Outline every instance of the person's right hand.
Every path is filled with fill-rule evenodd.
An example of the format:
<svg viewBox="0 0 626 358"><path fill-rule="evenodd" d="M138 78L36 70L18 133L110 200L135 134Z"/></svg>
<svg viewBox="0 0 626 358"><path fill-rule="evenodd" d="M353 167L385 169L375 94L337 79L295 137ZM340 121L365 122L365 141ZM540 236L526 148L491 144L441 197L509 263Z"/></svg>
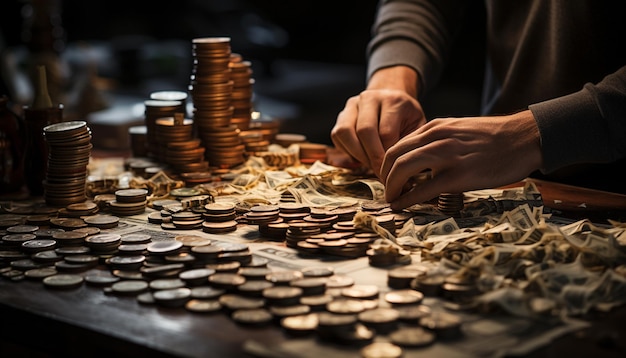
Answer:
<svg viewBox="0 0 626 358"><path fill-rule="evenodd" d="M346 153L359 162L371 168L376 175L380 177L380 171L386 150L395 144L398 140L427 122L421 106L416 99L416 86L417 80L416 73L411 69L404 67L395 67L380 70L373 75L366 89L358 95L348 99L344 108L338 115L336 123L331 132L331 138L335 146Z"/></svg>

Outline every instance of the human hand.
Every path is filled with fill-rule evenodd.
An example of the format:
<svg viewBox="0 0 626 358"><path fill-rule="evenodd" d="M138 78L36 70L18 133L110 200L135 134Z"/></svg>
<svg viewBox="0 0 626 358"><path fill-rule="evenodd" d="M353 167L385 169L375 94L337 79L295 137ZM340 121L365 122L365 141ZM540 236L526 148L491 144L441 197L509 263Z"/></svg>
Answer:
<svg viewBox="0 0 626 358"><path fill-rule="evenodd" d="M400 209L435 198L441 193L459 193L470 190L496 187L524 179L533 171L541 168L542 161L539 131L531 112L527 110L516 114L503 116L435 119L400 140L387 151L382 165L381 176L386 188L386 200L390 202L393 209ZM423 181L405 191L408 184L421 173L431 170L431 180Z"/></svg>
<svg viewBox="0 0 626 358"><path fill-rule="evenodd" d="M425 122L423 111L419 103L405 92L398 90L381 89L383 90L366 90L356 96L349 98L344 108L339 114L335 125L331 132L331 138L335 146L351 156L356 160L372 169L379 176L385 152L389 148L401 138L416 129Z"/></svg>
<svg viewBox="0 0 626 358"><path fill-rule="evenodd" d="M417 90L416 85L417 81L415 72L411 69L400 66L381 70L374 74L366 90L355 96L348 99L344 108L338 115L336 123L331 132L331 138L336 148L340 149L362 164L369 167L379 176L385 151L398 141L402 137L412 132L426 122L421 105L415 98Z"/></svg>

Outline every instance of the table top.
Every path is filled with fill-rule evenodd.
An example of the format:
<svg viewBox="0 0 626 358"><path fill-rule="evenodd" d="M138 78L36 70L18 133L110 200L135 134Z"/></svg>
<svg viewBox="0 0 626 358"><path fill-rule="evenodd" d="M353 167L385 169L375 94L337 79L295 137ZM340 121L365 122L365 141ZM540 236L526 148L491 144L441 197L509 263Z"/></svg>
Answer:
<svg viewBox="0 0 626 358"><path fill-rule="evenodd" d="M259 356L295 356L293 350L316 346L315 353L358 356L358 349L337 346L326 349L312 338L302 338L289 336L277 325L258 327L243 326L234 322L225 313L192 314L181 308L171 308L141 304L134 298L105 293L102 288L85 285L71 290L57 290L43 287L41 282L26 280L15 282L0 279L0 313L1 321L0 342L11 342L25 349L50 355L83 356L99 356L103 355L128 356L146 355L157 356L230 357L244 356L253 351ZM591 326L555 339L552 344L541 347L526 355L530 357L550 357L583 352L611 357L624 356L626 328L622 323L626 317L626 308L619 308L607 313L594 313L591 318ZM542 195L545 205L575 216L609 217L615 219L625 218L626 196L534 180ZM435 356L454 356L442 343L432 351ZM418 356L420 349L406 351L406 356ZM280 350L264 351L269 347L286 347L285 353ZM350 264L347 260L339 262L339 266ZM302 352L302 356L314 356L309 352ZM4 344L0 353L11 347ZM241 234L250 234L244 230Z"/></svg>

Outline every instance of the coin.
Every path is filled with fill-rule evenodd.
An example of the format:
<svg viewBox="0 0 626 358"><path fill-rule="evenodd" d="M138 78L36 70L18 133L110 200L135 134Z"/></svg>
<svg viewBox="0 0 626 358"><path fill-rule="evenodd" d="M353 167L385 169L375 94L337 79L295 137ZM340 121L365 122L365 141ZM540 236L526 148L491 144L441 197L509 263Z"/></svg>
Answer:
<svg viewBox="0 0 626 358"><path fill-rule="evenodd" d="M196 286L208 282L208 277L216 273L216 271L212 269L204 268L199 268L197 269L193 269L184 271L179 274L179 278L182 280L188 285Z"/></svg>
<svg viewBox="0 0 626 358"><path fill-rule="evenodd" d="M101 229L109 229L118 226L119 222L119 217L114 216L110 215L106 215L100 214L101 215L88 216L83 219L85 223L91 226L97 227Z"/></svg>
<svg viewBox="0 0 626 358"><path fill-rule="evenodd" d="M149 288L149 284L147 282L138 280L123 280L112 284L111 286L112 292L122 295L137 295L145 291Z"/></svg>
<svg viewBox="0 0 626 358"><path fill-rule="evenodd" d="M345 275L338 274L334 274L334 275L328 277L328 279L326 283L326 287L329 288L342 288L349 287L353 285L354 285L354 280L352 277Z"/></svg>
<svg viewBox="0 0 626 358"><path fill-rule="evenodd" d="M179 288L164 289L153 292L153 297L156 303L164 306L171 307L180 307L184 306L191 296L191 292L189 288L183 287L177 287Z"/></svg>
<svg viewBox="0 0 626 358"><path fill-rule="evenodd" d="M311 310L309 306L301 304L293 304L295 305L283 306L269 306L269 310L275 318L279 321L285 317L292 316L296 316L309 314Z"/></svg>
<svg viewBox="0 0 626 358"><path fill-rule="evenodd" d="M258 297L262 297L263 290L270 287L274 287L272 283L264 280L250 280L237 287L238 292L242 294L242 295Z"/></svg>
<svg viewBox="0 0 626 358"><path fill-rule="evenodd" d="M232 313L231 318L236 322L241 324L258 326L261 325L265 325L271 323L273 316L267 309L259 308L257 309L245 309L237 310Z"/></svg>
<svg viewBox="0 0 626 358"><path fill-rule="evenodd" d="M367 326L373 329L379 334L386 334L396 329L398 324L397 321L400 315L399 311L392 308L379 307L377 308L366 310L358 314L358 319Z"/></svg>
<svg viewBox="0 0 626 358"><path fill-rule="evenodd" d="M183 247L183 243L179 241L173 240L164 240L160 241L153 241L148 244L147 249L150 254L159 255L170 255L179 251Z"/></svg>
<svg viewBox="0 0 626 358"><path fill-rule="evenodd" d="M303 276L302 272L295 270L287 270L283 271L274 271L266 275L266 280L273 283L277 285L288 285L291 281L302 278Z"/></svg>
<svg viewBox="0 0 626 358"><path fill-rule="evenodd" d="M360 352L363 358L398 358L402 356L403 352L402 348L392 343L386 342L374 342L362 348Z"/></svg>
<svg viewBox="0 0 626 358"><path fill-rule="evenodd" d="M301 296L302 296L302 289L297 287L281 286L273 286L263 290L262 295L267 301L269 305L288 306L298 304Z"/></svg>
<svg viewBox="0 0 626 358"><path fill-rule="evenodd" d="M360 284L358 285L353 285L349 287L343 288L341 291L341 295L348 298L359 299L374 299L378 297L379 293L379 288L375 285Z"/></svg>
<svg viewBox="0 0 626 358"><path fill-rule="evenodd" d="M366 310L361 300L355 299L342 298L340 299L336 299L330 302L326 306L326 311L337 314L358 314Z"/></svg>
<svg viewBox="0 0 626 358"><path fill-rule="evenodd" d="M266 301L262 298L259 298L244 296L237 294L228 294L228 293L219 297L219 301L223 307L227 308L234 311L236 310L249 309L256 309L264 307Z"/></svg>
<svg viewBox="0 0 626 358"><path fill-rule="evenodd" d="M31 233L21 233L19 234L9 234L2 236L2 242L5 246L10 247L8 246L20 247L24 242L38 238L35 234Z"/></svg>
<svg viewBox="0 0 626 358"><path fill-rule="evenodd" d="M447 339L456 338L461 335L461 327L462 321L459 316L444 312L433 312L431 315L421 318L419 324L423 327L428 329L434 332L438 338Z"/></svg>
<svg viewBox="0 0 626 358"><path fill-rule="evenodd" d="M399 290L393 290L385 293L384 297L387 302L395 305L412 304L416 304L421 302L424 298L424 294L418 291L411 289L401 289Z"/></svg>
<svg viewBox="0 0 626 358"><path fill-rule="evenodd" d="M301 271L304 277L331 277L334 273L334 268L332 267L309 267L301 269Z"/></svg>
<svg viewBox="0 0 626 358"><path fill-rule="evenodd" d="M84 280L82 276L73 274L58 274L50 276L43 278L43 283L46 287L50 288L59 289L73 289L81 286Z"/></svg>
<svg viewBox="0 0 626 358"><path fill-rule="evenodd" d="M29 240L22 243L21 247L24 252L29 254L33 254L40 251L44 251L54 249L56 246L56 241L49 239L35 239L33 240Z"/></svg>
<svg viewBox="0 0 626 358"><path fill-rule="evenodd" d="M317 314L309 313L310 314L293 315L282 318L280 322L282 327L289 333L295 335L299 335L313 333L317 329L319 321Z"/></svg>
<svg viewBox="0 0 626 358"><path fill-rule="evenodd" d="M41 280L45 278L46 277L54 275L58 273L56 269L53 267L44 267L40 268L36 268L28 270L24 272L25 277L28 278L37 280Z"/></svg>
<svg viewBox="0 0 626 358"><path fill-rule="evenodd" d="M87 284L93 286L101 287L108 286L121 280L120 278L112 275L109 273L101 273L98 271L100 273L90 273L85 275L84 279Z"/></svg>
<svg viewBox="0 0 626 358"><path fill-rule="evenodd" d="M414 325L419 324L420 319L427 316L431 314L431 310L428 306L422 305L401 305L394 308L401 313L399 319L405 323Z"/></svg>
<svg viewBox="0 0 626 358"><path fill-rule="evenodd" d="M219 311L223 308L221 304L218 300L212 299L214 300L206 299L192 299L186 302L185 307L188 311L196 313L210 313Z"/></svg>
<svg viewBox="0 0 626 358"><path fill-rule="evenodd" d="M138 303L146 305L150 305L156 303L152 292L145 292L136 296L136 299Z"/></svg>
<svg viewBox="0 0 626 358"><path fill-rule="evenodd" d="M32 225L14 225L16 226L11 226L6 229L7 233L14 234L21 234L32 233L36 232L39 228L38 226Z"/></svg>
<svg viewBox="0 0 626 358"><path fill-rule="evenodd" d="M209 277L208 282L213 286L217 288L229 289L233 289L242 284L247 280L242 276L235 273L229 273L217 272Z"/></svg>
<svg viewBox="0 0 626 358"><path fill-rule="evenodd" d="M213 287L204 286L202 287L195 287L191 288L191 297L193 298L202 300L215 299L226 293L226 291L222 289L218 289Z"/></svg>
<svg viewBox="0 0 626 358"><path fill-rule="evenodd" d="M390 333L389 334L389 339L395 344L405 347L422 347L427 346L431 344L436 340L435 335L431 332L420 327L403 327L399 329Z"/></svg>

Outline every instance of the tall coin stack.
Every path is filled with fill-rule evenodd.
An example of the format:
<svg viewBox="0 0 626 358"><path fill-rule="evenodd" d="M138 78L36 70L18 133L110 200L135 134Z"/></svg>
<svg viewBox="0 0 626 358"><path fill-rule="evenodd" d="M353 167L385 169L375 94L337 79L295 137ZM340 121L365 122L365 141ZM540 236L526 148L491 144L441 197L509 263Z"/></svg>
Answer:
<svg viewBox="0 0 626 358"><path fill-rule="evenodd" d="M65 206L86 201L85 188L88 166L92 147L91 140L91 132L85 121L71 121L54 124L44 127L43 132L49 151L46 176L44 183L44 199L47 204L53 206Z"/></svg>
<svg viewBox="0 0 626 358"><path fill-rule="evenodd" d="M146 138L147 146L147 152L149 157L157 159L163 156L165 148L162 143L159 142L156 136L156 120L165 117L172 117L177 113L185 113L185 106L184 102L176 100L159 100L151 99L144 101L145 111Z"/></svg>
<svg viewBox="0 0 626 358"><path fill-rule="evenodd" d="M234 109L231 123L236 125L241 131L245 131L249 129L251 119L253 90L254 79L251 78L252 74L251 62L243 60L240 54L232 54L229 66L231 70L231 79L233 83L232 98L232 105Z"/></svg>
<svg viewBox="0 0 626 358"><path fill-rule="evenodd" d="M192 39L192 46L194 61L189 89L193 100L194 108L193 118L198 132L198 136L206 149L205 156L211 166L221 168L230 168L244 162L245 147L239 137L239 128L231 123L234 110L232 103L233 82L231 78L231 70L229 66L231 58L230 38L226 37L209 37Z"/></svg>

